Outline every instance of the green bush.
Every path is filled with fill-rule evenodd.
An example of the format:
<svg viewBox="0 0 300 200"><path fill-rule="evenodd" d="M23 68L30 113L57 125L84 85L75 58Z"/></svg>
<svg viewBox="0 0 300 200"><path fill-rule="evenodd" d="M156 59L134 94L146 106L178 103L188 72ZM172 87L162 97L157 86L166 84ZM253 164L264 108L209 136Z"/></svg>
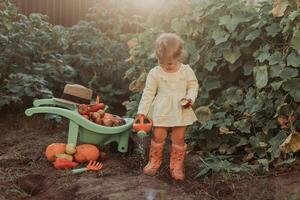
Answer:
<svg viewBox="0 0 300 200"><path fill-rule="evenodd" d="M127 88L128 83L123 78L126 68L125 60L128 56L128 50L126 45L113 37L110 37L113 32L115 36L120 34L117 29L109 33L104 33L97 25L95 21L82 21L70 28L66 28L59 26L54 26L47 21L48 17L43 15L34 13L27 17L21 14L16 7L7 1L0 0L0 81L1 85L0 92L1 97L0 104L0 108L8 104L22 105L25 99L42 98L52 97L54 95L60 95L65 84L74 82L82 84L91 88L97 93L101 95L101 100L111 105L120 104L122 100L128 96ZM94 12L93 8L90 12Z"/></svg>
<svg viewBox="0 0 300 200"><path fill-rule="evenodd" d="M265 1L257 5L246 5L244 1L228 0L214 0L210 1L172 1L171 5L160 13L155 13L144 26L145 32L134 36L137 43L130 51L132 62L132 66L126 73L131 82L131 89L133 93L130 100L127 104L128 113L131 115L135 113L140 97L142 87L148 70L155 65L152 42L161 31L175 32L184 38L189 55L189 63L194 70L201 84L201 91L195 106L199 121L190 129L188 140L197 141L198 146L207 152L216 152L229 155L237 154L239 158L245 161L257 161L266 165L270 162L279 161L289 156L282 154L279 146L293 130L297 130L299 122L287 123L286 127L280 126L277 121L279 116L286 118L294 118L299 112L300 90L299 86L300 48L300 17L299 3L292 0L281 1L273 10L273 1Z"/></svg>
<svg viewBox="0 0 300 200"><path fill-rule="evenodd" d="M63 38L61 33L57 31L55 27L46 21L47 16L36 14L31 14L28 18L24 15L20 14L16 7L6 1L2 0L0 4L0 81L1 85L0 92L1 96L0 103L0 107L13 102L21 105L25 97L35 98L36 97L42 98L52 96L52 91L58 90L62 88L64 82L72 80L76 73L71 66L67 65L62 59L62 53L67 46Z"/></svg>

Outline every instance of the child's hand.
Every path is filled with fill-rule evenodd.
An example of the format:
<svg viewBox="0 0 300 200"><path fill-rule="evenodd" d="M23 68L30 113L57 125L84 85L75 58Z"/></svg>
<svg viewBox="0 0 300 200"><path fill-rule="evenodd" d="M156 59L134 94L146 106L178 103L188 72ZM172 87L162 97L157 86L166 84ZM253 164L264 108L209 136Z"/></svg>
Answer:
<svg viewBox="0 0 300 200"><path fill-rule="evenodd" d="M193 104L193 103L192 99L188 98L187 100L187 98L183 98L182 100L181 98L181 105L184 107L182 108L188 109L186 108L191 108Z"/></svg>

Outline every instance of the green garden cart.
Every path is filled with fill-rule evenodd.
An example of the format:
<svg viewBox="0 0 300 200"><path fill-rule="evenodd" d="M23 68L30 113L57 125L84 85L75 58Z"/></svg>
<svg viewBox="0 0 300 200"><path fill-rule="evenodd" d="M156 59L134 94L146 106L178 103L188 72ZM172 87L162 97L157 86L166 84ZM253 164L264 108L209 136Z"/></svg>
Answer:
<svg viewBox="0 0 300 200"><path fill-rule="evenodd" d="M114 142L118 144L117 148L119 152L127 152L128 148L128 144L129 138L131 134L132 129L133 119L129 118L124 118L126 123L122 126L108 127L96 124L83 117L78 113L76 104L62 102L55 98L50 99L45 99L35 100L33 103L33 107L26 110L25 113L28 117L38 113L53 114L61 116L69 119L68 144L76 145L78 140L83 143L88 143L98 145L102 145Z"/></svg>

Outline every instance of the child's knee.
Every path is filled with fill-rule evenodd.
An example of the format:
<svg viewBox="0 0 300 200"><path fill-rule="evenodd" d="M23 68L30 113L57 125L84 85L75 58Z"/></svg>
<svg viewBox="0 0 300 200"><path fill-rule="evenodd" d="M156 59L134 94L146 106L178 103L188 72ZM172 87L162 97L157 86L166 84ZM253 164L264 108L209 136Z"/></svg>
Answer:
<svg viewBox="0 0 300 200"><path fill-rule="evenodd" d="M167 129L162 127L156 127L154 130L153 139L155 142L160 143L164 142L166 138L167 134Z"/></svg>
<svg viewBox="0 0 300 200"><path fill-rule="evenodd" d="M172 140L172 144L175 144L180 146L184 146L185 143L184 138L185 137L177 136L174 137L173 135Z"/></svg>

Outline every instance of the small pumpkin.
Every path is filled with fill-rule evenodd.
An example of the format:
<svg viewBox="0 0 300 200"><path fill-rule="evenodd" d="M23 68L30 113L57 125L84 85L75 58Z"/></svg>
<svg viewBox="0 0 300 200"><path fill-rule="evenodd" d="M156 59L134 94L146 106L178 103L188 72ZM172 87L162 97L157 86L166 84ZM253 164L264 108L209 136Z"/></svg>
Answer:
<svg viewBox="0 0 300 200"><path fill-rule="evenodd" d="M96 146L89 144L83 144L76 147L76 154L75 152L74 157L75 161L76 161L80 163L86 162L92 160L96 160L98 159L100 155L100 151Z"/></svg>
<svg viewBox="0 0 300 200"><path fill-rule="evenodd" d="M48 160L52 162L55 161L57 153L58 154L64 154L66 146L66 144L62 143L54 143L50 145L46 148L45 154Z"/></svg>

